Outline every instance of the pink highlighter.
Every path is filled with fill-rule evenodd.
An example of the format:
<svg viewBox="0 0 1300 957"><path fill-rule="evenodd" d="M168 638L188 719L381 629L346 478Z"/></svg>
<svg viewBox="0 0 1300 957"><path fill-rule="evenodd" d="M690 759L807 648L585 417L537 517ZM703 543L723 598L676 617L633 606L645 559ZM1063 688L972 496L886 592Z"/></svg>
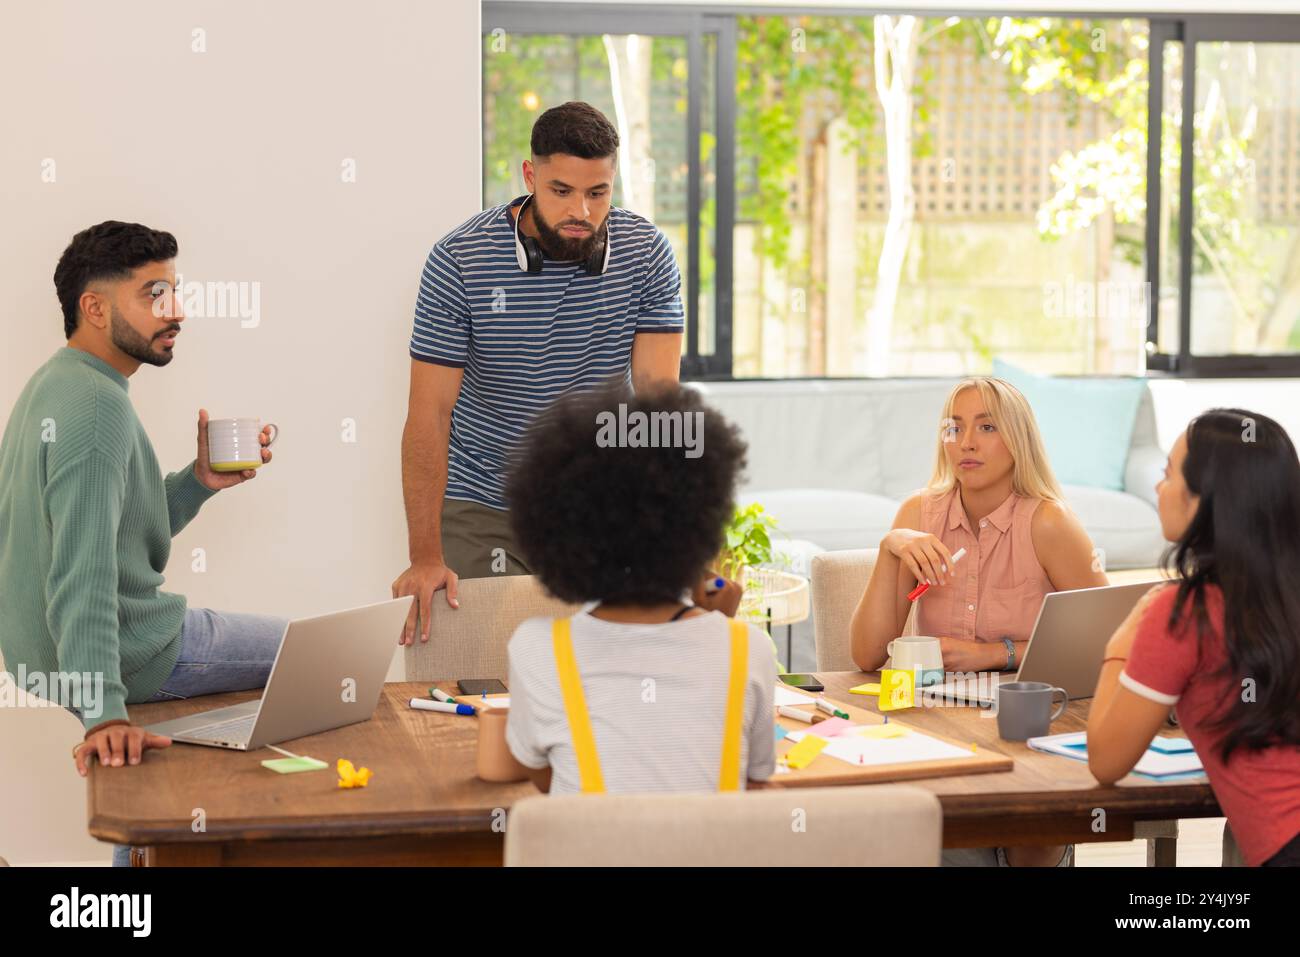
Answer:
<svg viewBox="0 0 1300 957"><path fill-rule="evenodd" d="M914 602L927 592L931 586L929 582L922 582L915 587L907 596L908 600ZM952 556L951 566L955 566L960 559L966 555L966 548L959 548Z"/></svg>

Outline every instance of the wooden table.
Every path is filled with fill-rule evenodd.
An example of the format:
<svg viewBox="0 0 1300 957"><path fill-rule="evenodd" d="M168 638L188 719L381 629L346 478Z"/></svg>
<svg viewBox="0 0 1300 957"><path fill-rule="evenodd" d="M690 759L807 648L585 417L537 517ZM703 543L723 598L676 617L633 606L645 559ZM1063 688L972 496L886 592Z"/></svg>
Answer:
<svg viewBox="0 0 1300 957"><path fill-rule="evenodd" d="M143 847L145 865L354 864L419 865L499 865L503 858L505 815L514 802L535 792L531 783L490 784L475 778L476 719L409 709L408 699L427 694L427 683L388 684L372 721L281 744L287 750L328 761L331 769L281 776L261 767L262 760L279 756L266 749L248 753L178 744L149 754L139 767L105 768L92 764L87 786L89 832L101 840ZM900 714L909 724L1010 755L1017 764L1012 772L945 777L908 782L938 794L943 808L945 848L1131 840L1134 822L1221 815L1207 783L1160 784L1131 777L1115 786L1099 787L1083 763L1035 752L997 738L996 721L973 708L919 708ZM131 721L145 725L255 698L257 691L130 707ZM873 709L872 699L848 694L847 688L873 679L871 674L822 672L828 697ZM332 765L341 756L372 769L376 775L367 789L339 789ZM1088 701L1079 701L1052 727L1054 733L1083 729ZM1098 810L1105 811L1104 831L1097 831Z"/></svg>

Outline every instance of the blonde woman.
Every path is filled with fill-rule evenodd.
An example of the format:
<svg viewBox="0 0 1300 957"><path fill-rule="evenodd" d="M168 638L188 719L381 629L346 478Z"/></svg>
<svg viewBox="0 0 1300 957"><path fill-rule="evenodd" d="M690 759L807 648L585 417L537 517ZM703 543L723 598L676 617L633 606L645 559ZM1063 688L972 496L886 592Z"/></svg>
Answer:
<svg viewBox="0 0 1300 957"><path fill-rule="evenodd" d="M1033 413L1023 395L1004 380L978 376L958 382L944 404L934 473L929 487L904 501L881 544L872 577L852 619L852 656L859 667L868 672L884 666L887 642L902 634L911 605L906 595L922 580L933 586L917 604L917 633L940 637L945 671L998 671L1018 667L1046 593L1109 584L1094 560L1092 543L1079 521L1065 505L1048 461ZM996 861L1020 865L1050 865L1067 859L1061 847L996 849ZM988 859L961 863L994 863L994 849L982 850ZM962 549L966 554L954 565L953 554Z"/></svg>
<svg viewBox="0 0 1300 957"><path fill-rule="evenodd" d="M872 577L852 620L852 655L860 669L877 670L885 663L887 642L902 634L911 605L906 596L922 580L934 586L918 603L918 633L940 637L946 671L1004 670L1018 667L1044 596L1047 592L1105 585L1109 583L1094 561L1092 542L1076 517L1066 506L1047 459L1033 413L1023 395L1004 380L981 377L958 382L944 404L935 469L929 487L904 501L882 542ZM954 565L951 556L964 547L965 555Z"/></svg>

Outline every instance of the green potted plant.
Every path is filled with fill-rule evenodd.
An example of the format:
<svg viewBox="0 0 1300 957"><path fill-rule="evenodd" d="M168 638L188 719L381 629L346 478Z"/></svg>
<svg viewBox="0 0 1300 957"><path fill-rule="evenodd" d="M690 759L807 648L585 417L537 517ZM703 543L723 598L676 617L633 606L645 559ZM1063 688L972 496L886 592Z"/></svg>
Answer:
<svg viewBox="0 0 1300 957"><path fill-rule="evenodd" d="M737 506L731 520L725 528L725 543L718 559L718 573L727 578L745 584L745 570L772 561L772 548L769 530L777 525L760 503L755 502L743 507Z"/></svg>

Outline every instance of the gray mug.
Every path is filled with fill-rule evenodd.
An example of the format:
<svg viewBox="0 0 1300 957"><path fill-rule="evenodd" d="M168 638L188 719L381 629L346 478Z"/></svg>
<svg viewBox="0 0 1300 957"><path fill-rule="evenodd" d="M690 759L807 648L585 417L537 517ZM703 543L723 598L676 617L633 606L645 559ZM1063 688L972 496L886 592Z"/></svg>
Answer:
<svg viewBox="0 0 1300 957"><path fill-rule="evenodd" d="M997 690L997 718L999 735L1003 740L1022 741L1047 734L1051 723L1063 714L1068 704L1068 694L1064 689L1040 682L1017 682L1002 683ZM1060 705L1053 710L1053 700L1059 694L1061 698Z"/></svg>

